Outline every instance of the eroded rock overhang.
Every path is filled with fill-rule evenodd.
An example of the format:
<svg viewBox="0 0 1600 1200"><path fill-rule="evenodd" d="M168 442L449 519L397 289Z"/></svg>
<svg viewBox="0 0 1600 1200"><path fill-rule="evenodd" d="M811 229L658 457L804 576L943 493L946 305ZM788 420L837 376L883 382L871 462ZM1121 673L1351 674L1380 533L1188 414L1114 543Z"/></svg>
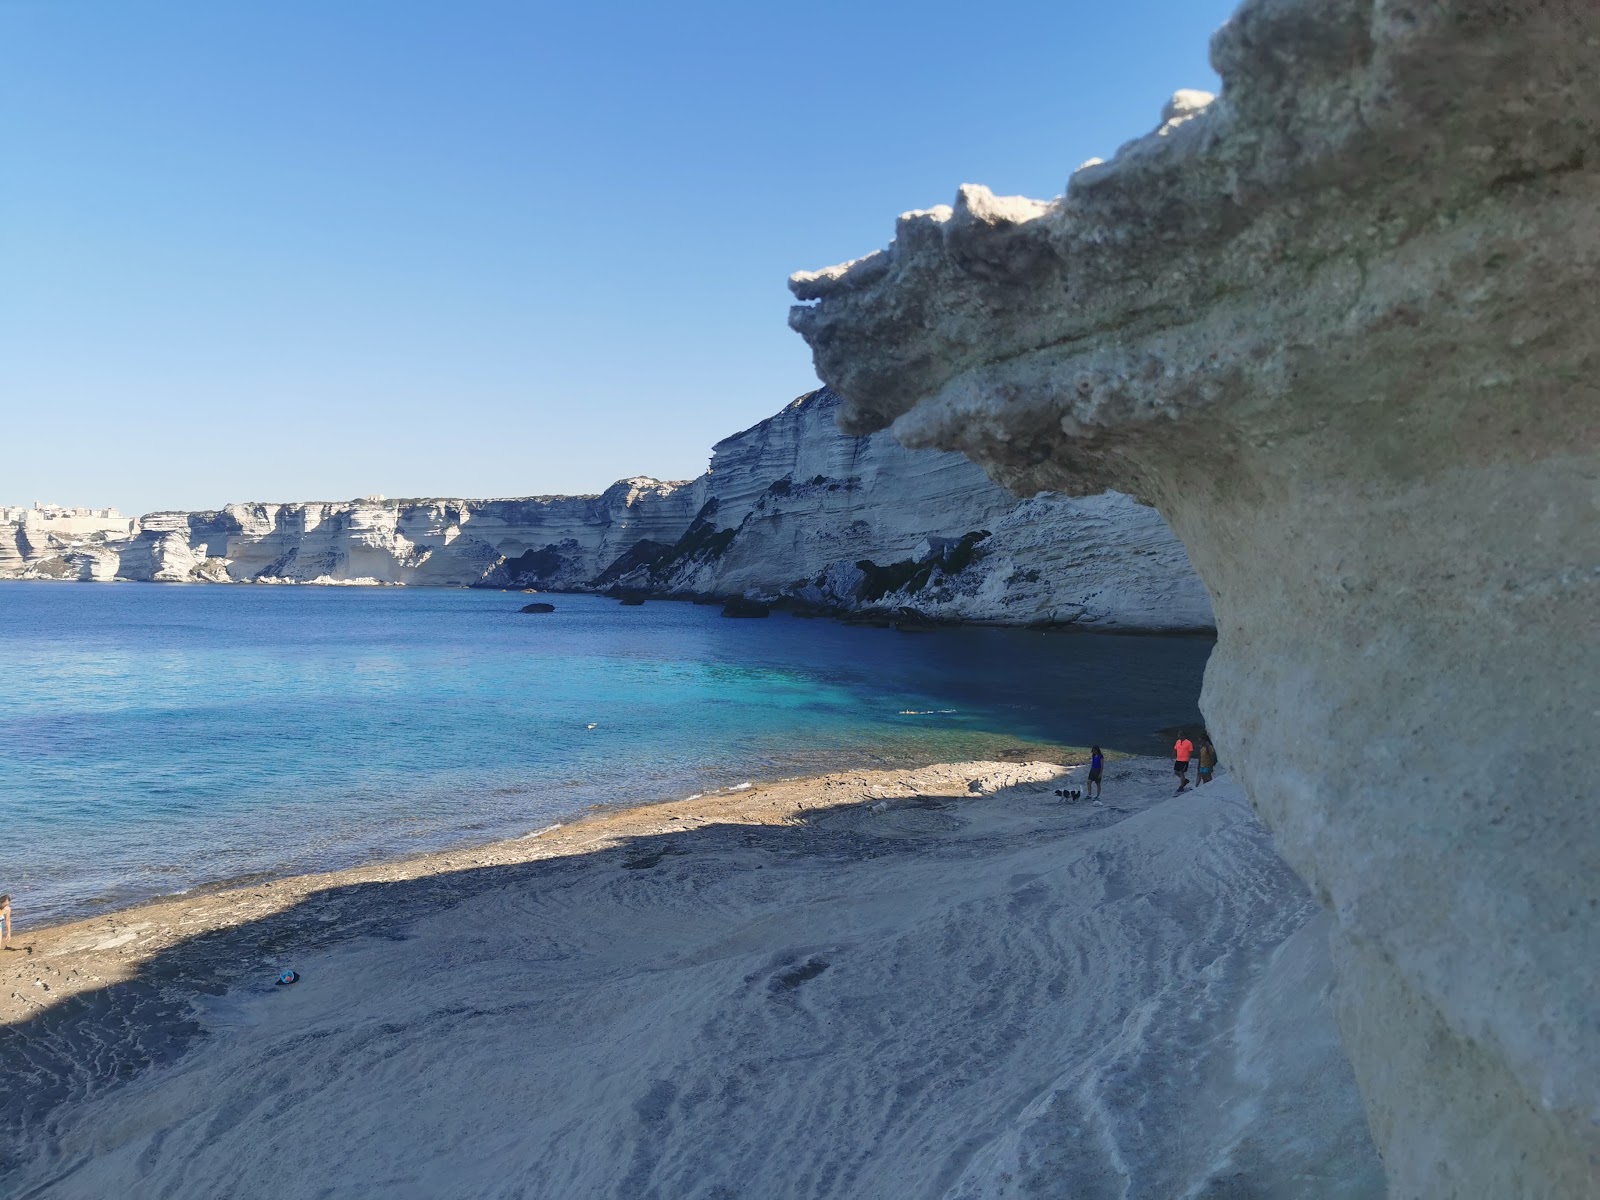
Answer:
<svg viewBox="0 0 1600 1200"><path fill-rule="evenodd" d="M890 248L843 266L794 276L792 324L812 345L819 374L846 399L843 422L854 433L890 426L906 444L964 450L1015 490L1129 491L1159 506L1184 542L1215 600L1220 637L1202 701L1209 721L1290 859L1335 913L1342 1027L1398 1194L1589 1195L1600 1177L1600 856L1589 750L1600 716L1600 5L1469 0L1251 0L1212 42L1222 95L1178 94L1156 132L1073 174L1063 196L1046 204L963 186L953 206L903 215Z"/></svg>

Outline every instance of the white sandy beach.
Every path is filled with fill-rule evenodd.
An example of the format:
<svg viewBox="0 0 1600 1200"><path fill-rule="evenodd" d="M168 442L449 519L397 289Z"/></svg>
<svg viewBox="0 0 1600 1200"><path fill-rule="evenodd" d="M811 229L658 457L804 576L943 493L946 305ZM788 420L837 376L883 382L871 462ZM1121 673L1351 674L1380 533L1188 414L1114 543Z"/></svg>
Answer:
<svg viewBox="0 0 1600 1200"><path fill-rule="evenodd" d="M836 775L611 814L497 846L175 900L22 936L0 960L0 1063L6 1076L0 1191L16 1197L1208 1197L1380 1197L1382 1176L1327 1009L1329 971L1322 918L1227 777L1174 799L1167 763L1128 759L1109 765L1105 808L1059 802L1052 788L1081 785L1083 768L992 762ZM288 989L270 984L284 966L303 976Z"/></svg>

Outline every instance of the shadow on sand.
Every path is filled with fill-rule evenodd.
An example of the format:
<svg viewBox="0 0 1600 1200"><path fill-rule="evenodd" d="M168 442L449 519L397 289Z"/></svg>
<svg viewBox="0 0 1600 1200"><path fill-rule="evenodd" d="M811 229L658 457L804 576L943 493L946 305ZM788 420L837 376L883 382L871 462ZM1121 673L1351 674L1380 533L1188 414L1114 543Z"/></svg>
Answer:
<svg viewBox="0 0 1600 1200"><path fill-rule="evenodd" d="M0 1076L7 1081L0 1113L0 1186L36 1161L80 1103L130 1083L151 1068L174 1062L208 1035L195 1002L229 993L272 993L277 974L312 953L365 937L405 942L414 923L498 889L552 889L609 872L668 889L687 885L688 863L695 881L804 857L825 865L907 854L968 858L1005 839L948 838L966 823L955 810L972 795L926 795L893 801L887 817L859 800L808 810L792 825L713 823L678 831L625 837L613 846L519 863L461 868L411 879L329 885L266 918L201 933L154 953L130 979L69 996L25 1019L0 1027ZM1018 799L1059 807L1064 828L1099 828L1122 820L1128 810L1056 804L1046 784L1019 784L981 797L986 806ZM774 977L777 990L798 988L825 968L806 961ZM30 938L21 935L5 959L24 954Z"/></svg>

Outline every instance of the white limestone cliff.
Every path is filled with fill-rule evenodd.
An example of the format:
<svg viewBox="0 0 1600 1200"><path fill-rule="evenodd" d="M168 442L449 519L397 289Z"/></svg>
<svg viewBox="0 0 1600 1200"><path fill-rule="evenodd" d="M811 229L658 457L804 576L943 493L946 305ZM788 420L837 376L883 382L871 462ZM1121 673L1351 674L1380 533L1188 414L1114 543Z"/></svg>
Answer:
<svg viewBox="0 0 1600 1200"><path fill-rule="evenodd" d="M842 267L795 276L792 324L812 345L820 376L844 396L843 424L861 434L889 426L906 445L962 450L1020 493L1122 489L1154 502L1184 542L1216 605L1219 639L1201 701L1211 730L1294 865L1333 914L1341 1026L1396 1197L1591 1197L1600 1194L1600 844L1588 779L1600 685L1600 234L1600 5L1534 0L1248 0L1212 43L1220 97L1178 96L1154 133L1075 173L1062 198L1038 205L963 186L954 206L902 216L891 248Z"/></svg>
<svg viewBox="0 0 1600 1200"><path fill-rule="evenodd" d="M150 513L130 541L0 552L0 575L95 580L524 587L680 597L751 596L839 614L869 610L943 620L1079 624L1105 628L1198 630L1212 627L1209 601L1177 541L1156 512L1120 495L1079 501L1045 494L1020 503L959 453L909 452L888 435L849 436L837 429L838 398L825 389L800 397L774 416L716 445L708 473L688 483L625 479L598 496L483 500L374 500L289 504L234 504L213 512Z"/></svg>
<svg viewBox="0 0 1600 1200"><path fill-rule="evenodd" d="M698 504L680 485L645 479L621 481L599 496L483 500L351 501L318 503L234 504L209 512L160 512L143 517L139 534L129 541L44 554L28 560L18 573L35 577L202 582L348 583L360 580L392 584L458 586L495 585L502 576L525 574L544 588L579 587L639 538L676 539L691 519Z"/></svg>
<svg viewBox="0 0 1600 1200"><path fill-rule="evenodd" d="M1155 511L1115 494L1081 501L1044 494L1019 503L962 455L908 451L889 435L845 436L836 429L840 399L826 389L802 396L775 416L716 445L708 474L698 481L710 502L698 533L655 562L615 575L609 586L664 595L747 595L839 612L908 610L936 620L1079 624L1109 628L1210 629L1210 604L1181 547Z"/></svg>
<svg viewBox="0 0 1600 1200"><path fill-rule="evenodd" d="M31 508L0 506L0 578L26 575L34 564L47 563L46 573L88 579L110 579L115 576L117 557L106 549L125 543L138 530L138 522L110 509L66 508L57 505L35 503Z"/></svg>
<svg viewBox="0 0 1600 1200"><path fill-rule="evenodd" d="M34 557L31 545L19 523L0 522L0 578L14 577L20 575L26 568L30 559Z"/></svg>

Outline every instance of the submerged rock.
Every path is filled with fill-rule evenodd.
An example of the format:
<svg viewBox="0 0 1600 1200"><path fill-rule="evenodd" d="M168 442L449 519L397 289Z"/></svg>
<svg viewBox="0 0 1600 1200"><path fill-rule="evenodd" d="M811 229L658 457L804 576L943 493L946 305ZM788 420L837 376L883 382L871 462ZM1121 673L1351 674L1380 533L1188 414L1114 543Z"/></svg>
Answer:
<svg viewBox="0 0 1600 1200"><path fill-rule="evenodd" d="M764 618L770 615L770 607L766 604L740 597L729 598L724 604L721 613L722 617L747 618Z"/></svg>
<svg viewBox="0 0 1600 1200"><path fill-rule="evenodd" d="M1155 504L1184 542L1216 605L1219 640L1203 693L1206 721L1292 862L1332 914L1341 1024L1396 1196L1593 1196L1600 1153L1600 922L1594 920L1600 841L1587 782L1600 697L1600 402L1600 308L1592 290L1600 267L1600 6L1463 0L1374 5L1368 0L1248 0L1212 44L1222 95L1179 94L1153 133L1074 173L1065 194L1046 205L962 187L953 205L901 216L887 252L793 279L792 325L811 343L820 375L846 399L840 422L852 434L890 428L906 445L964 451L1019 494L1119 489Z"/></svg>
<svg viewBox="0 0 1600 1200"><path fill-rule="evenodd" d="M535 602L526 605L520 608L518 612L525 613L550 613L556 611L555 605L547 602Z"/></svg>

